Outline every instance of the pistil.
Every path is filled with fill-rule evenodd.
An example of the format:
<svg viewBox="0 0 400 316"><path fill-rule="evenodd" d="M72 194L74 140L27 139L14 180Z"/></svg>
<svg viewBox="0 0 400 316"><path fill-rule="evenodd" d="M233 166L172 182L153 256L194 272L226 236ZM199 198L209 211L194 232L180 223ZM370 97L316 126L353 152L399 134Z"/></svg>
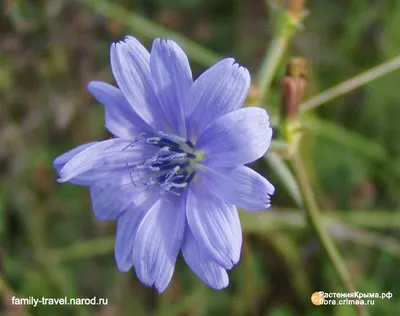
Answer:
<svg viewBox="0 0 400 316"><path fill-rule="evenodd" d="M175 135L171 135L163 132L158 132L156 136L143 133L139 135L129 147L133 147L136 143L140 143L158 148L154 155L145 157L143 161L131 166L130 175L133 183L136 187L136 183L133 179L133 173L137 176L144 185L160 195L171 193L178 196L186 186L192 181L196 174L192 167L197 156L194 152L194 147L193 143L181 137Z"/></svg>

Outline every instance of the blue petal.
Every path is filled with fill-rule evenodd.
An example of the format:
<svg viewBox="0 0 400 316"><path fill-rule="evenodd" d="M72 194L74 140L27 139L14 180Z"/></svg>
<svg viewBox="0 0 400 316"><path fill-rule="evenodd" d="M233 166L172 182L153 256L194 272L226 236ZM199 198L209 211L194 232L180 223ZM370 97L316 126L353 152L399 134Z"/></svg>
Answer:
<svg viewBox="0 0 400 316"><path fill-rule="evenodd" d="M138 115L127 101L120 90L104 82L93 81L88 84L88 89L97 100L105 106L105 126L112 134L120 138L133 140L139 133L150 131L151 129Z"/></svg>
<svg viewBox="0 0 400 316"><path fill-rule="evenodd" d="M222 267L226 269L230 269L239 261L242 241L242 233L238 213L235 207L227 204L209 192L202 183L196 182L190 186L187 200L186 211L187 220L191 230L201 248L206 249L211 257Z"/></svg>
<svg viewBox="0 0 400 316"><path fill-rule="evenodd" d="M250 86L250 75L247 69L235 63L233 58L228 58L221 61L202 74L193 84L190 90L190 97L189 110L192 114L189 119L191 125L193 129L193 133L198 136L206 127L220 116L240 108L245 100Z"/></svg>
<svg viewBox="0 0 400 316"><path fill-rule="evenodd" d="M109 170L92 169L84 172L68 180L68 182L76 185L85 186L92 186L97 183L108 179L112 179L117 171L113 169ZM64 182L63 178L59 178L57 182ZM128 171L125 172L128 173Z"/></svg>
<svg viewBox="0 0 400 316"><path fill-rule="evenodd" d="M136 272L139 280L148 286L155 286L159 293L163 292L169 283L172 277L177 256L182 244L184 234L185 222L184 196L176 197L170 196L169 200L159 199L148 212L143 219L139 227L134 244L133 259Z"/></svg>
<svg viewBox="0 0 400 316"><path fill-rule="evenodd" d="M124 42L115 43L111 46L110 55L112 70L116 81L125 98L130 104L138 115L148 124L157 130L163 130L167 129L165 116L161 110L156 96L154 91L152 79L150 71L150 54L137 39L130 37L126 37Z"/></svg>
<svg viewBox="0 0 400 316"><path fill-rule="evenodd" d="M236 205L250 211L259 210L263 210L270 207L270 197L274 192L274 186L269 181L253 170L245 166L241 166L231 169L224 169L204 168L198 172L200 176L204 177L210 190L222 199L229 204Z"/></svg>
<svg viewBox="0 0 400 316"><path fill-rule="evenodd" d="M76 185L89 186L97 181L110 178L112 175L113 170L99 170L96 169L92 170L86 171L67 181L71 183ZM81 145L65 153L54 160L53 165L59 175L62 168L72 159L80 153L90 147L99 143L100 142L92 142L87 144Z"/></svg>
<svg viewBox="0 0 400 316"><path fill-rule="evenodd" d="M202 257L202 252L198 243L189 228L187 228L185 234L184 242L182 248L182 253L184 258L186 262L192 270L204 283L213 288L217 290L220 290L228 286L229 280L226 270L221 267L215 262L211 260L208 260Z"/></svg>
<svg viewBox="0 0 400 316"><path fill-rule="evenodd" d="M94 177L98 170L99 171L105 171L125 169L129 169L128 166L131 166L141 160L145 154L140 146L130 147L132 143L131 141L122 140L117 138L104 141L98 143L85 149L72 158L60 171L61 178L58 182L64 182L69 181L86 172L91 170L94 171Z"/></svg>
<svg viewBox="0 0 400 316"><path fill-rule="evenodd" d="M120 170L109 174L109 176L101 178L91 185L90 190L93 211L96 217L102 220L116 220L125 210L137 207L144 190L147 198L152 191L147 191L144 185L140 186L132 181L130 174L128 170Z"/></svg>
<svg viewBox="0 0 400 316"><path fill-rule="evenodd" d="M150 60L151 73L153 77L154 88L161 106L164 112L177 133L182 137L186 137L185 118L185 112L188 101L189 91L192 84L192 75L188 59L182 49L172 40L166 40L156 39L153 43Z"/></svg>
<svg viewBox="0 0 400 316"><path fill-rule="evenodd" d="M200 136L196 145L196 149L203 152L205 157L202 163L210 166L227 167L233 167L252 162L263 156L271 144L272 130L270 127L268 114L264 109L256 107L250 107L237 110L224 115L220 117L209 126Z"/></svg>
<svg viewBox="0 0 400 316"><path fill-rule="evenodd" d="M61 170L65 165L68 162L74 157L81 152L99 142L91 142L79 146L57 157L53 162L53 166L56 170L59 175Z"/></svg>
<svg viewBox="0 0 400 316"><path fill-rule="evenodd" d="M135 198L136 204L134 205L132 196L131 198L131 204L128 204L122 215L118 218L116 239L115 244L115 257L118 269L122 272L127 272L133 265L133 250L137 232L141 222L151 206L155 203L155 199L144 192L142 195ZM139 198L140 202L137 201Z"/></svg>

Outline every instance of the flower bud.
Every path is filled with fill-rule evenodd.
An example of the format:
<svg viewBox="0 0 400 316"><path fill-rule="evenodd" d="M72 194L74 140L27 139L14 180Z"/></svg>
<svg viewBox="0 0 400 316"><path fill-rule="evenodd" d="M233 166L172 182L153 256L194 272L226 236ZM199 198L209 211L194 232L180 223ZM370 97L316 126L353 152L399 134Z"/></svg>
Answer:
<svg viewBox="0 0 400 316"><path fill-rule="evenodd" d="M286 73L281 82L280 88L281 90L281 105L280 109L281 115L281 120L287 120L292 121L297 120L299 113L299 107L304 95L304 90L306 82L307 72L307 60L303 58L299 57L293 57L290 61L287 67Z"/></svg>

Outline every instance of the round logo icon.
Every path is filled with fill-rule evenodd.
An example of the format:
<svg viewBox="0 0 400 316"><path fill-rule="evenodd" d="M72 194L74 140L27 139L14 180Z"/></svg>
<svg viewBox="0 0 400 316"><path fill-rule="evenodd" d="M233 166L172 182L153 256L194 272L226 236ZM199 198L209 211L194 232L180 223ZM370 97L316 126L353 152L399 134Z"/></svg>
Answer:
<svg viewBox="0 0 400 316"><path fill-rule="evenodd" d="M324 300L324 296L322 291L317 291L319 292L314 292L311 296L311 300L312 304L317 305L322 305Z"/></svg>

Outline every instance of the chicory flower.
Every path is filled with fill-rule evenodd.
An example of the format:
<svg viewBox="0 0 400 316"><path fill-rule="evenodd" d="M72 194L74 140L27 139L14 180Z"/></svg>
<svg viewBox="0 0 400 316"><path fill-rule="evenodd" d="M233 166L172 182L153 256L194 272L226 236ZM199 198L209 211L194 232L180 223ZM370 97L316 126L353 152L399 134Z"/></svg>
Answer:
<svg viewBox="0 0 400 316"><path fill-rule="evenodd" d="M183 51L174 41L157 39L153 43L150 54L134 37L127 37L122 41L111 45L111 61L112 71L119 88L97 81L89 82L88 89L105 108L105 126L116 138L82 145L60 156L53 163L60 176L59 182L68 182L89 187L94 214L101 220L117 220L117 229L115 245L115 257L118 269L125 272L134 267L139 280L147 286L153 286L160 292L164 291L172 277L177 256L181 250L187 264L202 281L214 289L223 289L229 282L227 271L239 262L242 240L242 231L236 206L252 211L269 208L274 188L264 177L244 165L262 157L270 146L272 134L267 113L264 109L256 107L241 108L247 95L250 84L250 75L246 68L240 66L231 58L224 59L210 68L194 81L187 57Z"/></svg>

